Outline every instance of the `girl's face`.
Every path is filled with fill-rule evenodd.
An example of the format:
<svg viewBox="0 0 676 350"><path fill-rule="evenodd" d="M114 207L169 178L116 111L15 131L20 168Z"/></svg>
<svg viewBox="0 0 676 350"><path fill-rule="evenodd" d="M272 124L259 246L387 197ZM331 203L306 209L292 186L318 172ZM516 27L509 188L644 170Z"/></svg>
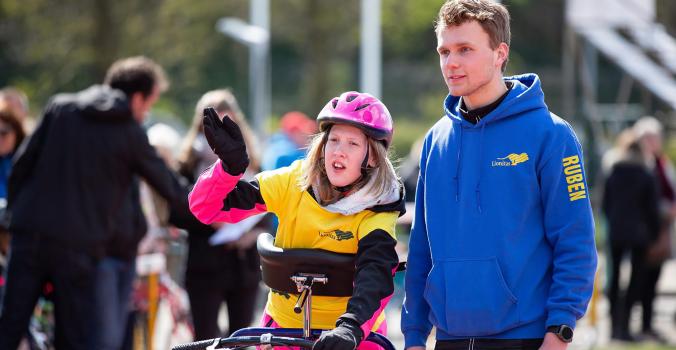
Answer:
<svg viewBox="0 0 676 350"><path fill-rule="evenodd" d="M0 156L4 156L10 154L14 149L16 145L16 134L13 129L10 125L0 120Z"/></svg>
<svg viewBox="0 0 676 350"><path fill-rule="evenodd" d="M358 128L353 126L342 124L335 124L330 130L324 150L324 164L329 181L333 186L340 187L349 185L358 180L361 174L361 166L367 152L368 142L366 135Z"/></svg>

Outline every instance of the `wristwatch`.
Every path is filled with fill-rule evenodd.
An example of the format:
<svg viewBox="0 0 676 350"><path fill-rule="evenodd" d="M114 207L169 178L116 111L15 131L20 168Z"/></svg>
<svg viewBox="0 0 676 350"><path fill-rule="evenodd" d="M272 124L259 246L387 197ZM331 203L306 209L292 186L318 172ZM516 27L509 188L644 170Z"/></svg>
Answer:
<svg viewBox="0 0 676 350"><path fill-rule="evenodd" d="M568 343L572 342L573 336L574 333L572 328L566 325L553 325L555 326L550 326L546 328L547 332L549 332L553 333L558 336L559 339L566 343Z"/></svg>

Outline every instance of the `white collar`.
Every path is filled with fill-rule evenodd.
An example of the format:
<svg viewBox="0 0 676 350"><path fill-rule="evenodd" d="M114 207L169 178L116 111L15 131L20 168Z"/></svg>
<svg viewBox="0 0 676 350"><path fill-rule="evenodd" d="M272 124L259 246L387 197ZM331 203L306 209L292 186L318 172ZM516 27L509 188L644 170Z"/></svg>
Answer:
<svg viewBox="0 0 676 350"><path fill-rule="evenodd" d="M354 193L342 198L336 202L322 207L328 211L345 215L352 215L377 205L382 205L392 203L398 201L400 198L400 185L398 181L392 181L381 195L377 196L369 191L374 185L375 179L372 177L366 185ZM313 189L315 194L319 193L313 185Z"/></svg>

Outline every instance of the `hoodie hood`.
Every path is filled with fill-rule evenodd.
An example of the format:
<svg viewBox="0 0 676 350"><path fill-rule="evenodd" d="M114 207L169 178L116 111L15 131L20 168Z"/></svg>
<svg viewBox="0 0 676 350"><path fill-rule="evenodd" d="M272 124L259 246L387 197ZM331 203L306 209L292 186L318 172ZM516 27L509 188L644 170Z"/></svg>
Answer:
<svg viewBox="0 0 676 350"><path fill-rule="evenodd" d="M78 108L86 118L90 118L102 122L120 122L132 120L133 116L129 104L127 96L120 90L114 89L108 86L102 85L95 85L76 94L76 103Z"/></svg>
<svg viewBox="0 0 676 350"><path fill-rule="evenodd" d="M539 77L535 74L525 74L502 78L513 83L512 87L505 98L496 108L481 119L474 125L463 118L460 112L461 96L448 95L444 102L445 115L460 127L457 128L459 134L456 158L456 167L453 177L456 202L460 200L460 186L459 181L462 171L463 147L463 140L464 129L480 129L479 153L478 164L483 164L484 156L484 132L487 125L514 117L522 116L530 112L540 109L547 111L547 107L544 101L544 95L542 91ZM477 205L477 212L482 213L481 189L482 169L479 165L478 180L474 189Z"/></svg>
<svg viewBox="0 0 676 350"><path fill-rule="evenodd" d="M498 105L495 109L484 117L475 125L463 119L459 109L461 97L457 96L448 95L444 102L445 114L455 122L460 123L466 128L481 128L483 125L507 118L520 115L533 110L547 107L544 101L544 94L542 91L539 77L535 74L524 74L515 76L503 77L504 81L511 81L513 85L504 101Z"/></svg>

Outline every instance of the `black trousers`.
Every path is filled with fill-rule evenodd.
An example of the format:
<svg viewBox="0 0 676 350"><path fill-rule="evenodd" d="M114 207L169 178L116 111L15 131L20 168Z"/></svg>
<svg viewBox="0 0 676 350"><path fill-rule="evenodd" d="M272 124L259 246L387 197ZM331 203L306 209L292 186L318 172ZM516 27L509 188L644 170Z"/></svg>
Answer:
<svg viewBox="0 0 676 350"><path fill-rule="evenodd" d="M238 329L250 326L253 318L258 292L258 284L245 284L229 279L222 278L216 274L203 276L187 274L186 279L186 289L190 303L196 340L201 340L227 336ZM223 302L227 305L229 326L227 331L221 331L218 326L218 314L220 307Z"/></svg>
<svg viewBox="0 0 676 350"><path fill-rule="evenodd" d="M642 307L642 332L648 332L653 331L652 326L652 320L654 311L653 306L656 295L656 288L660 275L662 267L662 264L654 266L646 266L644 270L644 285L642 289L641 301Z"/></svg>
<svg viewBox="0 0 676 350"><path fill-rule="evenodd" d="M449 340L443 340L437 341L434 349L437 350L538 350L543 343L543 339L491 339L469 338L471 339Z"/></svg>
<svg viewBox="0 0 676 350"><path fill-rule="evenodd" d="M612 325L612 337L618 337L627 336L629 333L629 320L632 308L635 303L642 300L645 293L647 279L649 274L645 262L645 258L646 248L642 246L631 246L622 242L611 241L611 259L610 264L611 268L611 272L608 296L611 307L610 309ZM621 292L619 286L621 261L623 256L627 252L631 252L631 275L627 289L625 293ZM646 316L652 318L652 307L648 307L649 311Z"/></svg>
<svg viewBox="0 0 676 350"><path fill-rule="evenodd" d="M95 310L94 295L94 285L97 260L85 252L67 247L62 244L31 234L22 234L13 235L7 274L7 283L0 313L0 350L16 350L21 339L26 333L34 308L46 282L50 280L54 287L55 327L55 345L57 349L92 349L92 322Z"/></svg>

